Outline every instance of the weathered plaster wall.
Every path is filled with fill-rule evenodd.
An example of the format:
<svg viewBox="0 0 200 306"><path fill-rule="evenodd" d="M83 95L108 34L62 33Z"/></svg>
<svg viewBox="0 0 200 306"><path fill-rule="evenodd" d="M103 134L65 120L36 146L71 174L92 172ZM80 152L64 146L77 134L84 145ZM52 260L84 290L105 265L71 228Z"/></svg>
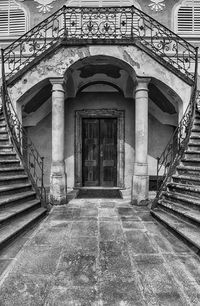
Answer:
<svg viewBox="0 0 200 306"><path fill-rule="evenodd" d="M175 5L180 1L178 0L166 0L162 2L166 5L165 6L162 10L156 11L154 8L153 11L149 5L153 2L150 0L139 0L137 1L141 7L142 11L143 11L149 15L169 28L172 28L172 22L171 24L172 16L172 10L174 6ZM66 5L71 1L69 0L55 0L51 2L52 7L49 12L45 13L39 12L38 5L40 4L36 1L24 0L23 5L31 15L30 22L30 27L32 27L43 20L49 16L54 12L59 9L64 5ZM20 0L16 0L20 2L22 1Z"/></svg>
<svg viewBox="0 0 200 306"><path fill-rule="evenodd" d="M146 77L152 77L161 81L174 90L180 97L183 102L183 110L185 110L189 101L191 91L191 87L181 80L176 76L154 60L145 53L134 46L89 46L91 47L62 48L41 62L35 67L24 75L22 79L17 82L10 90L11 98L13 102L19 99L21 95L22 95L38 82L48 78L63 77L66 71L70 66L78 61L91 56L105 56L109 57L109 61L115 63L116 59L124 63L131 74L135 77L135 75Z"/></svg>
<svg viewBox="0 0 200 306"><path fill-rule="evenodd" d="M127 189L131 184L131 178L133 173L134 153L135 152L134 147L135 122L134 99L127 99L116 93L84 93L75 98L67 99L65 102L65 164L67 176L67 185L69 189L74 187L74 128L75 130L74 121L75 110L88 109L113 108L123 110L125 110L125 185ZM148 156L149 166L149 175L156 175L156 157L160 155L166 145L173 130L173 128L167 125L164 125L157 121L153 116L149 114L149 152ZM40 122L37 126L28 128L28 133L39 151L41 155L45 157L45 185L49 186L50 171L51 163L51 114L50 114Z"/></svg>
<svg viewBox="0 0 200 306"><path fill-rule="evenodd" d="M159 157L164 150L173 132L175 127L168 125L161 124L158 120L149 113L148 122L149 133L148 144L148 167L149 175L156 175L156 172L157 162L156 158Z"/></svg>
<svg viewBox="0 0 200 306"><path fill-rule="evenodd" d="M43 156L45 161L44 174L44 182L45 186L49 186L50 182L51 158L52 159L51 155L52 149L52 139L51 135L52 127L52 117L51 112L49 115L44 118L41 122L39 122L37 126L32 127L28 127L27 130L28 134L32 140L34 144L41 156Z"/></svg>

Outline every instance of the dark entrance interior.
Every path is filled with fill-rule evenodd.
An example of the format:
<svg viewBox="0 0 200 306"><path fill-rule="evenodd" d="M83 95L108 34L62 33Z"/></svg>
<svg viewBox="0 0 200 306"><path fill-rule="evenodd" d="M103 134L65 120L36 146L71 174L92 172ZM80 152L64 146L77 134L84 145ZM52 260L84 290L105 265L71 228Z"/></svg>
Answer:
<svg viewBox="0 0 200 306"><path fill-rule="evenodd" d="M114 187L117 185L117 118L90 118L84 119L83 117L82 122L82 160L83 186L91 186Z"/></svg>

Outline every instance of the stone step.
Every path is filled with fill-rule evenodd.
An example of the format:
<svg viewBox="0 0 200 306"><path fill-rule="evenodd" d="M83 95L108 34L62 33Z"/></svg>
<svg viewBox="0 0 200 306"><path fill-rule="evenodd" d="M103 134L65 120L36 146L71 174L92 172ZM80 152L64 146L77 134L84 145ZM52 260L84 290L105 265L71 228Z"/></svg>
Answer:
<svg viewBox="0 0 200 306"><path fill-rule="evenodd" d="M5 124L6 122L4 116L0 116L0 123Z"/></svg>
<svg viewBox="0 0 200 306"><path fill-rule="evenodd" d="M24 203L18 204L20 205L16 205L13 207L8 207L3 209L5 210L0 210L0 224L11 221L11 219L15 218L19 215L26 212L26 213L31 210L37 209L37 208L41 207L41 205L40 200L36 199L34 200L28 201Z"/></svg>
<svg viewBox="0 0 200 306"><path fill-rule="evenodd" d="M13 147L11 144L6 144L8 145L4 144L0 144L0 151L3 152L14 152Z"/></svg>
<svg viewBox="0 0 200 306"><path fill-rule="evenodd" d="M15 168L13 167L19 167L20 165L20 161L18 159L8 160L3 159L1 160L0 161L0 167L1 169L11 167Z"/></svg>
<svg viewBox="0 0 200 306"><path fill-rule="evenodd" d="M194 136L196 137L197 135L197 137L200 136L200 130L193 128L191 131L191 136L189 137Z"/></svg>
<svg viewBox="0 0 200 306"><path fill-rule="evenodd" d="M188 195L200 198L200 186L188 185L186 184L174 183L171 182L167 184L167 188L170 192L174 192L184 194L187 196Z"/></svg>
<svg viewBox="0 0 200 306"><path fill-rule="evenodd" d="M191 150L197 151L200 152L200 143L196 142L197 143L194 142L192 143L188 143L188 151Z"/></svg>
<svg viewBox="0 0 200 306"><path fill-rule="evenodd" d="M14 152L4 152L0 151L0 160L11 160L16 159L16 153Z"/></svg>
<svg viewBox="0 0 200 306"><path fill-rule="evenodd" d="M183 158L181 160L182 165L189 166L191 166L200 167L200 158L193 158L189 159Z"/></svg>
<svg viewBox="0 0 200 306"><path fill-rule="evenodd" d="M25 184L14 184L6 186L1 186L0 189L0 198L1 200L2 196L8 195L12 195L18 193L25 192L31 190L32 190L32 186L29 182Z"/></svg>
<svg viewBox="0 0 200 306"><path fill-rule="evenodd" d="M176 183L186 184L191 185L195 185L200 186L200 177L198 173L197 176L187 175L178 175L176 174L172 176L173 181Z"/></svg>
<svg viewBox="0 0 200 306"><path fill-rule="evenodd" d="M9 139L7 131L2 131L4 132L0 132L0 140Z"/></svg>
<svg viewBox="0 0 200 306"><path fill-rule="evenodd" d="M180 174L195 175L199 175L200 171L200 167L188 166L180 165L176 167L176 169L179 175Z"/></svg>
<svg viewBox="0 0 200 306"><path fill-rule="evenodd" d="M184 158L187 159L200 159L200 151L196 150L186 150L184 153Z"/></svg>
<svg viewBox="0 0 200 306"><path fill-rule="evenodd" d="M200 119L198 120L195 119L193 125L193 127L198 129L199 128L200 130Z"/></svg>
<svg viewBox="0 0 200 306"><path fill-rule="evenodd" d="M151 213L153 217L154 217L162 223L175 234L182 238L184 242L185 242L189 245L188 246L192 247L194 251L198 253L200 250L200 241L199 228L200 227L189 224L182 220L159 208L152 210Z"/></svg>
<svg viewBox="0 0 200 306"><path fill-rule="evenodd" d="M6 132L7 134L7 128L5 124L0 124L0 132Z"/></svg>
<svg viewBox="0 0 200 306"><path fill-rule="evenodd" d="M174 214L183 220L187 222L191 223L195 225L200 226L200 211L195 210L184 206L175 202L171 201L169 201L159 200L158 202L160 207L165 210L173 214Z"/></svg>
<svg viewBox="0 0 200 306"><path fill-rule="evenodd" d="M28 176L26 175L9 175L11 176L6 176L0 177L0 186L2 186L10 184L16 184L23 183L23 184L28 182Z"/></svg>
<svg viewBox="0 0 200 306"><path fill-rule="evenodd" d="M3 145L9 145L10 143L10 141L8 137L6 138L0 138L0 146Z"/></svg>
<svg viewBox="0 0 200 306"><path fill-rule="evenodd" d="M41 207L33 211L32 211L26 214L25 216L23 215L13 220L11 224L7 224L6 226L2 226L0 229L0 248L4 247L7 244L14 238L16 237L23 232L28 228L34 223L38 221L43 217L44 217L46 213L46 209Z"/></svg>
<svg viewBox="0 0 200 306"><path fill-rule="evenodd" d="M18 167L7 167L1 168L0 166L0 176L2 177L11 175L12 176L17 174L21 175L25 173L24 168L20 166Z"/></svg>
<svg viewBox="0 0 200 306"><path fill-rule="evenodd" d="M198 144L200 141L200 136L190 136L189 141L189 143L197 142Z"/></svg>
<svg viewBox="0 0 200 306"><path fill-rule="evenodd" d="M172 201L180 204L184 206L189 207L193 209L200 210L200 198L195 197L174 192L172 192L166 191L162 193L162 199Z"/></svg>
<svg viewBox="0 0 200 306"><path fill-rule="evenodd" d="M26 201L32 200L36 199L36 192L32 190L28 191L19 193L16 193L12 195L2 196L0 199L0 209L2 209L6 207L6 206L10 206L18 204L23 203Z"/></svg>

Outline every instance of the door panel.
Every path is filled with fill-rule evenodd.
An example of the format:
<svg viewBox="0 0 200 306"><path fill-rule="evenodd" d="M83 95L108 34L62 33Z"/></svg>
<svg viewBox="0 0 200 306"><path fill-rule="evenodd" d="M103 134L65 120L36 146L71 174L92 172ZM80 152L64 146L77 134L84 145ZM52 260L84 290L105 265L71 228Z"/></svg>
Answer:
<svg viewBox="0 0 200 306"><path fill-rule="evenodd" d="M101 186L116 186L116 177L117 177L116 173L117 167L116 168L117 156L116 144L117 142L117 119L100 119L100 182Z"/></svg>
<svg viewBox="0 0 200 306"><path fill-rule="evenodd" d="M83 159L83 186L98 186L99 184L99 120L97 119L83 119L83 152L82 151Z"/></svg>
<svg viewBox="0 0 200 306"><path fill-rule="evenodd" d="M83 135L82 144L83 150L82 154L83 158L83 186L102 186L111 187L116 186L117 182L117 119L109 119L83 119Z"/></svg>

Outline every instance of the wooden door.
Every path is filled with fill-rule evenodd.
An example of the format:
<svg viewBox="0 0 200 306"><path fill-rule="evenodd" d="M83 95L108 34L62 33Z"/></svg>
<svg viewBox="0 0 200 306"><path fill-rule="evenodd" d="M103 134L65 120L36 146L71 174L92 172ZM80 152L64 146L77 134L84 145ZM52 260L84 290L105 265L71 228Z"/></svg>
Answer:
<svg viewBox="0 0 200 306"><path fill-rule="evenodd" d="M82 148L83 182L83 186L100 186L111 187L116 186L117 182L117 119L105 119L83 119L82 123Z"/></svg>

